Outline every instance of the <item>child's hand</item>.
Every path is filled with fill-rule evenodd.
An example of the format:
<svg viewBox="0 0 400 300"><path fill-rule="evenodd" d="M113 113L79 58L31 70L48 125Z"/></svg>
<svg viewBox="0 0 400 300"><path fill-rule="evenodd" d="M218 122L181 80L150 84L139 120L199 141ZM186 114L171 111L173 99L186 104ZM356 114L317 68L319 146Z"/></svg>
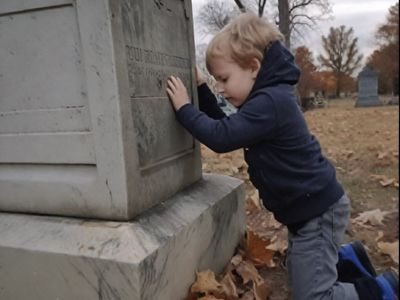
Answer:
<svg viewBox="0 0 400 300"><path fill-rule="evenodd" d="M204 74L198 66L196 64L196 80L197 86L199 86L205 83L206 83L205 75Z"/></svg>
<svg viewBox="0 0 400 300"><path fill-rule="evenodd" d="M189 102L189 97L186 89L183 83L179 77L170 76L168 79L167 84L168 86L166 90L174 107L175 110L177 111L184 105L191 102Z"/></svg>

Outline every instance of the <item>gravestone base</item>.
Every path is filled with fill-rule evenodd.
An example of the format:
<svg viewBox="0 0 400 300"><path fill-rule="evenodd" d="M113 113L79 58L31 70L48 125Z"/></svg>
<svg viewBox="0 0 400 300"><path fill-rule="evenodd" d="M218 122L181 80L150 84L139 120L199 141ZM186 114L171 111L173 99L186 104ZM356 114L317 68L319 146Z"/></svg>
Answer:
<svg viewBox="0 0 400 300"><path fill-rule="evenodd" d="M114 222L9 213L0 213L0 299L29 299L33 300L60 299L86 299L173 300L184 299L195 278L195 271L210 269L217 273L221 272L233 253L245 231L244 189L241 181L230 177L204 174L203 179L142 214L130 222Z"/></svg>
<svg viewBox="0 0 400 300"><path fill-rule="evenodd" d="M357 100L355 104L355 107L369 107L380 106L384 105L382 103L377 96L375 98L375 96L373 97L361 97L357 98Z"/></svg>

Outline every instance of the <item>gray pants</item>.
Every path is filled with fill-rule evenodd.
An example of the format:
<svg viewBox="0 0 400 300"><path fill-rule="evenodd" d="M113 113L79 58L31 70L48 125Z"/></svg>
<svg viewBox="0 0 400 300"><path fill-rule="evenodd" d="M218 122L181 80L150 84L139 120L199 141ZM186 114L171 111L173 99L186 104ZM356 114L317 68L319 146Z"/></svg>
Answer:
<svg viewBox="0 0 400 300"><path fill-rule="evenodd" d="M348 300L358 300L359 298L353 284L337 282L337 274L336 265L338 261L338 251L348 223L349 213L349 200L347 196L343 196L340 200L328 209L324 214L309 221L295 234L289 233L288 239L289 243L287 261L289 283L293 300L312 300L316 299L323 300L333 299Z"/></svg>

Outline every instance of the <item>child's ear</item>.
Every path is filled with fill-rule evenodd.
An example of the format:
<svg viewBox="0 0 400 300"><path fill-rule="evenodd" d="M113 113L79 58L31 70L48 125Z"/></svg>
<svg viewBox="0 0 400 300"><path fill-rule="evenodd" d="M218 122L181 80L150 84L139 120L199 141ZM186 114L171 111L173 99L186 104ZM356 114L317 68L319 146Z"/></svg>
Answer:
<svg viewBox="0 0 400 300"><path fill-rule="evenodd" d="M253 58L251 62L250 68L252 73L254 77L254 79L255 79L261 67L261 63L257 58Z"/></svg>

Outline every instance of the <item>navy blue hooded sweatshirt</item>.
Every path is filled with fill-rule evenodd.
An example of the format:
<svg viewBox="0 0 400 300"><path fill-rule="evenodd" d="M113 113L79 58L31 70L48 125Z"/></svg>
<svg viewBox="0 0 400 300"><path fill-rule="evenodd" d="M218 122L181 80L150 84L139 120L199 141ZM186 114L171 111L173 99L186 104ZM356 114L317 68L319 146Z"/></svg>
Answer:
<svg viewBox="0 0 400 300"><path fill-rule="evenodd" d="M288 226L289 230L295 231L308 220L325 212L328 208L342 197L344 192L336 177L335 170L331 163L322 155L320 145L314 136L310 134L302 113L296 101L293 85L297 83L300 72L294 61L293 55L279 42L273 42L265 52L261 67L249 96L235 114L226 117L219 107L215 97L205 83L198 88L201 112L191 104L186 104L177 111L177 117L181 124L197 139L211 149L221 153L243 148L245 160L248 165L250 180L257 189L265 207L272 212L278 221Z"/></svg>

